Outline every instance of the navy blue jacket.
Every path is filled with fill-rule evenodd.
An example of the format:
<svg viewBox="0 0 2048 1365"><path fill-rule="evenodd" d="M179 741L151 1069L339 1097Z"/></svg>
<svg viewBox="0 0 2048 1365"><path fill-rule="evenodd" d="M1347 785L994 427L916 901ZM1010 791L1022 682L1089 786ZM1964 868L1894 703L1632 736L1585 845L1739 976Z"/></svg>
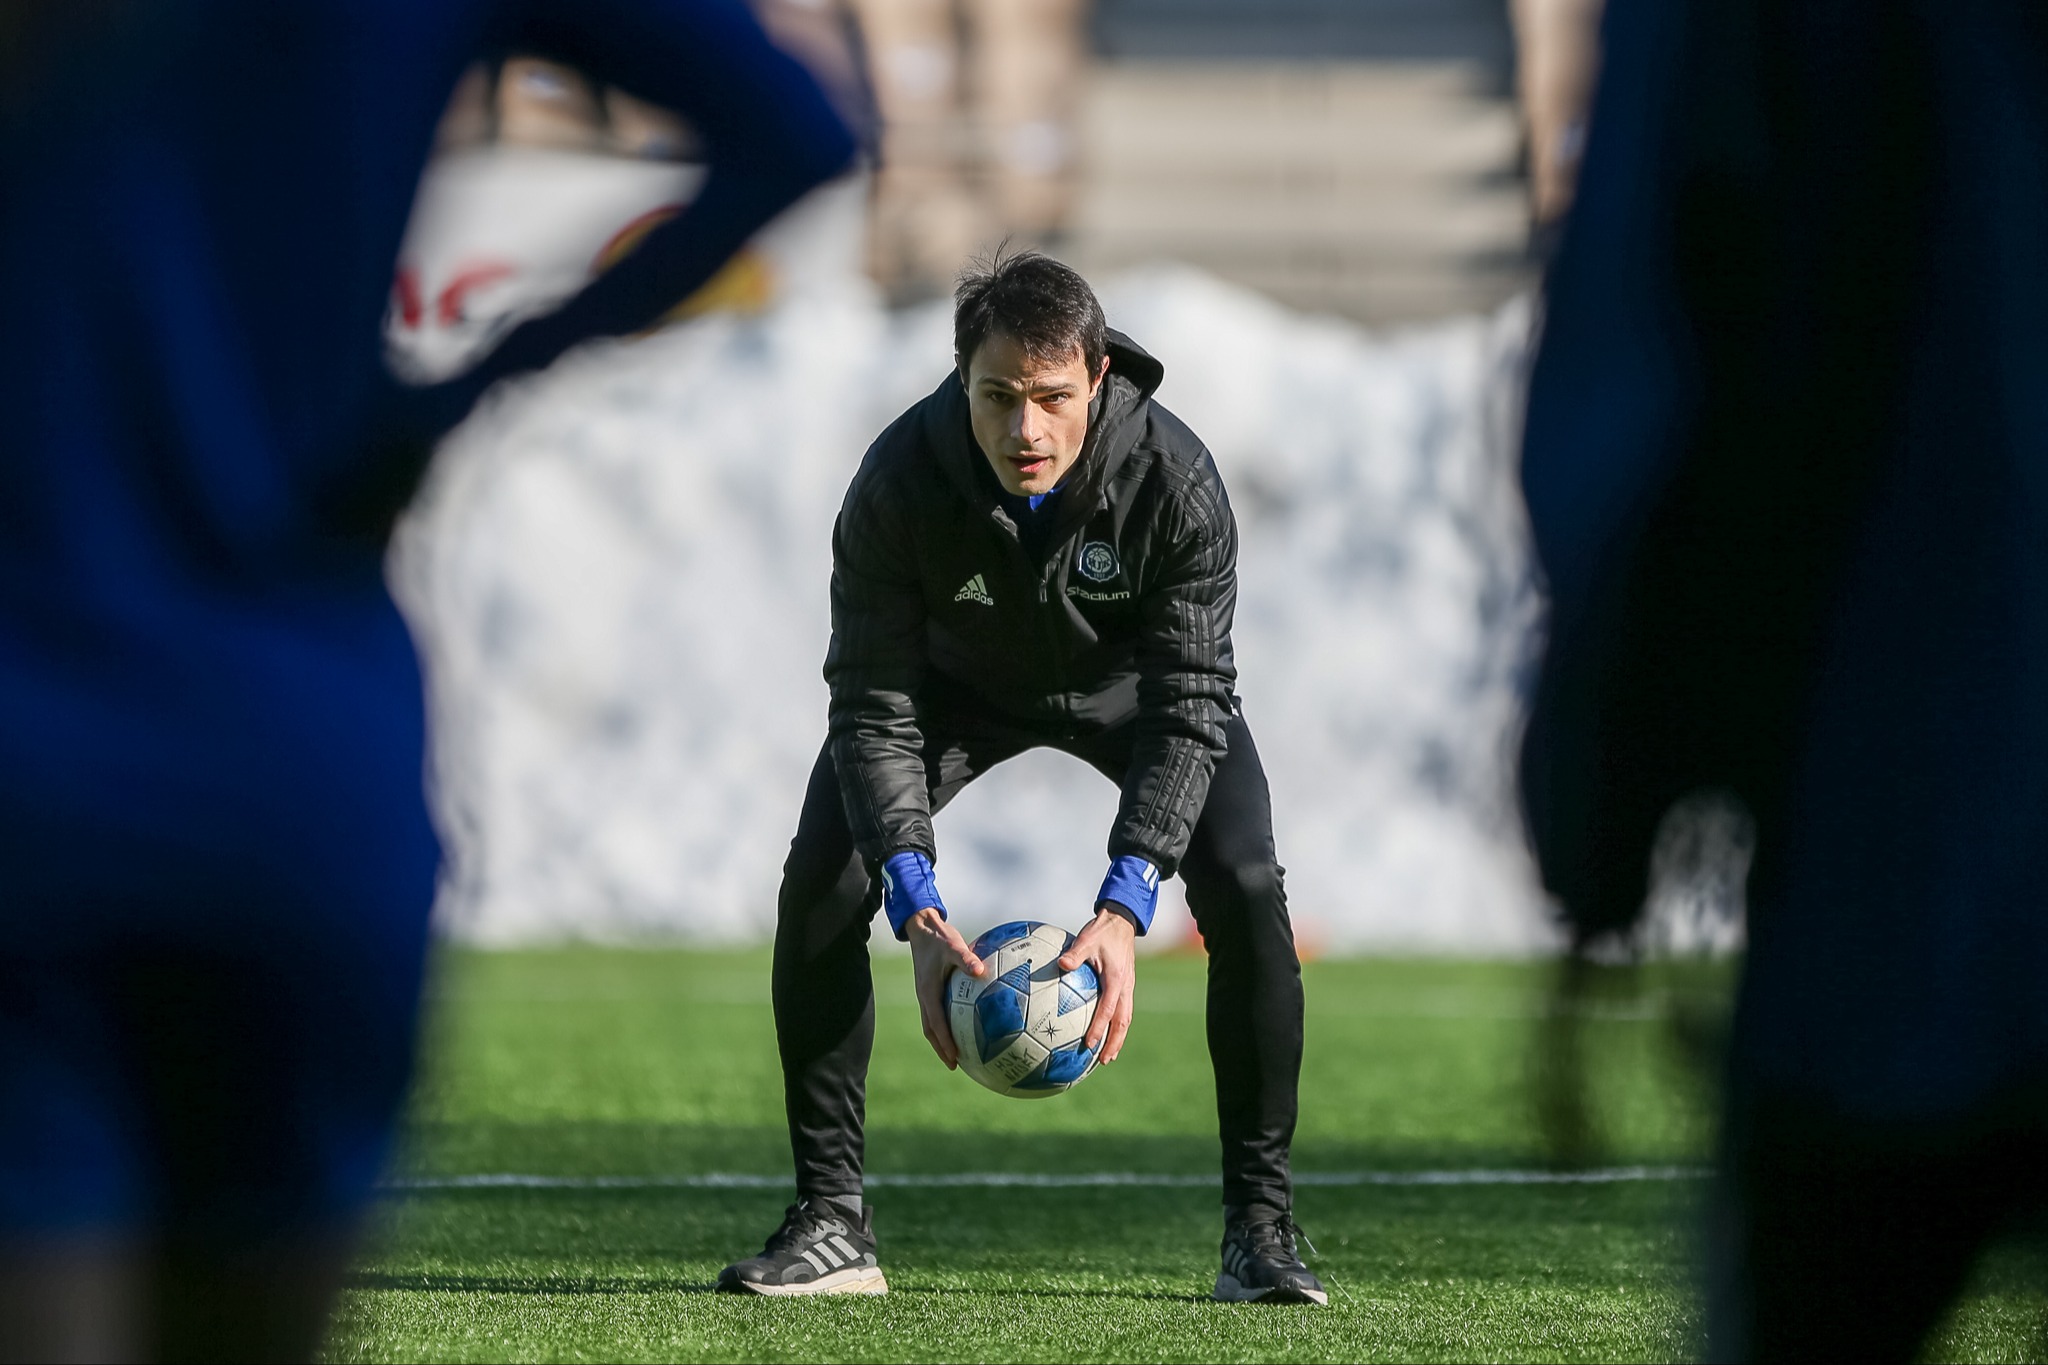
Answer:
<svg viewBox="0 0 2048 1365"><path fill-rule="evenodd" d="M1655 823L1675 796L1704 787L1732 788L1757 814L1761 841L1751 886L1751 952L1737 1023L1737 1074L1854 1118L1950 1120L2048 1096L2048 179L2048 10L2032 0L1619 0L1608 12L1605 65L1579 198L1549 284L1549 308L1529 402L1523 478L1554 616L1522 767L1526 809L1547 884L1584 934L1615 929L1637 914Z"/></svg>
<svg viewBox="0 0 2048 1365"><path fill-rule="evenodd" d="M430 893L437 851L422 799L422 690L411 646L382 582L381 493L497 378L545 364L578 339L642 328L703 280L766 218L847 163L851 140L806 73L769 44L740 0L183 0L139 5L16 5L0 96L0 927L9 948L89 941L95 924L247 911L285 921L322 903L417 915ZM436 389L404 391L384 375L380 321L411 203L444 103L467 62L506 49L553 55L682 113L706 135L710 174L694 207L558 312L520 327L478 371Z"/></svg>

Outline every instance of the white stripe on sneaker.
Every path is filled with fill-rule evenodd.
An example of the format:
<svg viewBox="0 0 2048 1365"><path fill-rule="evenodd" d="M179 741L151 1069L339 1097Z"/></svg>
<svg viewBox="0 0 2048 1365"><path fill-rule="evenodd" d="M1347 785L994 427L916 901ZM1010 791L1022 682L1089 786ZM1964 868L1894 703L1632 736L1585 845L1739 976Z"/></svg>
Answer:
<svg viewBox="0 0 2048 1365"><path fill-rule="evenodd" d="M834 1234L830 1241L842 1253L848 1262L857 1264L862 1258L862 1254L853 1247L842 1235Z"/></svg>
<svg viewBox="0 0 2048 1365"><path fill-rule="evenodd" d="M878 1296L887 1294L888 1287L880 1269L875 1267L850 1267L824 1276L817 1280L793 1285L747 1284L742 1287L747 1292L764 1296L800 1296L849 1294Z"/></svg>
<svg viewBox="0 0 2048 1365"><path fill-rule="evenodd" d="M811 1250L805 1250L800 1253L813 1267L820 1276L827 1274L829 1267Z"/></svg>
<svg viewBox="0 0 2048 1365"><path fill-rule="evenodd" d="M817 1243L814 1249L828 1260L832 1269L839 1269L846 1261L827 1243L822 1241Z"/></svg>

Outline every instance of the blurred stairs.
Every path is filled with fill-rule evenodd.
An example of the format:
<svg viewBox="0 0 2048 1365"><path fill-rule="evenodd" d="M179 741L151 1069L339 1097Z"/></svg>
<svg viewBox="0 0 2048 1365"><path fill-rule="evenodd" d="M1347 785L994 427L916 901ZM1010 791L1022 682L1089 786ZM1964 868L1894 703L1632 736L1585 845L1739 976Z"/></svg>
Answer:
<svg viewBox="0 0 2048 1365"><path fill-rule="evenodd" d="M1093 22L1097 57L1079 127L1084 176L1065 254L1084 270L1102 271L1166 258L1186 262L1305 310L1341 314L1375 325L1410 322L1492 308L1528 284L1526 199L1519 170L1520 130L1511 96L1512 42L1503 0L1098 0Z"/></svg>

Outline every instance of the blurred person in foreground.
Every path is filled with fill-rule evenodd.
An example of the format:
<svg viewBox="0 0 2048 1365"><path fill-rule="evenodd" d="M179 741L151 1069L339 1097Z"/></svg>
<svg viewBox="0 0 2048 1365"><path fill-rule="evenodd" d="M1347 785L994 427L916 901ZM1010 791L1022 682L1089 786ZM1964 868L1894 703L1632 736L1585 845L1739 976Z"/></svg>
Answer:
<svg viewBox="0 0 2048 1365"><path fill-rule="evenodd" d="M1642 906L1651 838L1674 799L1703 788L1733 791L1756 818L1748 951L1727 1060L1723 1195L1711 1236L1710 1349L1717 1358L1913 1357L1989 1243L2039 1211L2048 1188L2048 371L2048 11L2031 0L1693 0L1612 6L1585 174L1558 259L1529 402L1523 479L1553 603L1549 648L1523 753L1523 794L1544 875L1582 945L1627 931Z"/></svg>
<svg viewBox="0 0 2048 1365"><path fill-rule="evenodd" d="M169 3L13 2L0 9L0 536L0 1357L13 1358L305 1358L314 1348L405 1092L438 851L422 795L422 695L413 650L381 578L384 531L432 443L496 379L544 364L580 338L641 329L703 280L763 221L846 162L850 141L806 74L767 43L742 5L711 0L180 0ZM710 145L710 173L695 207L553 315L524 324L469 375L432 388L401 389L380 366L380 323L410 202L452 86L478 54L512 47L556 55L691 118Z"/></svg>
<svg viewBox="0 0 2048 1365"><path fill-rule="evenodd" d="M1094 291L1070 268L1031 252L1002 255L962 276L955 308L956 369L877 438L853 479L834 530L829 735L811 775L779 894L773 996L799 1199L761 1253L724 1269L721 1291L775 1295L887 1292L863 1185L865 1083L875 1030L868 938L877 912L909 947L925 1037L948 1068L959 1062L945 1002L949 974L989 970L949 921L936 885L933 816L982 772L1029 749L1051 747L1081 758L1122 789L1106 878L1060 969L1094 968L1101 993L1083 1044L1107 1063L1117 1058L1132 1018L1136 936L1150 928L1161 878L1179 872L1209 956L1208 1037L1216 1075L1226 1226L1214 1296L1229 1301L1326 1304L1326 1290L1297 1257L1289 1160L1303 1042L1303 997L1265 775L1235 692L1236 525L1218 470L1199 438L1152 397L1165 376L1160 363L1106 323Z"/></svg>

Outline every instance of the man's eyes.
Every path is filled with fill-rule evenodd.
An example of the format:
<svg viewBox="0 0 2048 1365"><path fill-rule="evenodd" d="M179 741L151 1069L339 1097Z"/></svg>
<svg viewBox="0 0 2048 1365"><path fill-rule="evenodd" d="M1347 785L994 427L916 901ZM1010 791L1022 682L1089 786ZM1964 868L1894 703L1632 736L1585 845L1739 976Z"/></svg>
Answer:
<svg viewBox="0 0 2048 1365"><path fill-rule="evenodd" d="M1006 406L1018 401L1018 395L1010 391L993 389L983 391L982 396L983 401L997 406ZM1064 406L1074 395L1065 391L1036 397L1034 401L1044 406Z"/></svg>

